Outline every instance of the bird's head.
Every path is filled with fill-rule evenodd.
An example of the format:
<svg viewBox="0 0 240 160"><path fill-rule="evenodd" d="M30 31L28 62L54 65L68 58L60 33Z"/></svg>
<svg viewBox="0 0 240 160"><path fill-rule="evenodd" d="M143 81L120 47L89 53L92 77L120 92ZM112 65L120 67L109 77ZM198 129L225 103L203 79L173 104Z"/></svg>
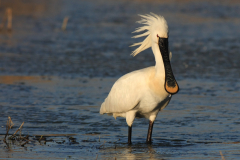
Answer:
<svg viewBox="0 0 240 160"><path fill-rule="evenodd" d="M165 70L165 82L164 86L166 91L167 92L171 94L176 94L179 90L179 88L172 71L170 61L168 45L168 26L166 20L161 16L152 13L149 15L140 15L143 19L137 22L145 25L143 26L138 28L133 32L141 32L146 30L146 32L139 35L134 36L133 38L144 37L142 36L147 36L143 42L136 43L131 46L135 46L140 45L139 47L132 52L133 57L142 51L150 47L155 44L157 44L162 57Z"/></svg>
<svg viewBox="0 0 240 160"><path fill-rule="evenodd" d="M164 17L159 17L158 15L158 18L154 19L150 27L150 34L152 42L156 43L160 42L159 41L160 36L162 38L168 38L168 26L166 20L165 21Z"/></svg>
<svg viewBox="0 0 240 160"><path fill-rule="evenodd" d="M137 28L133 33L145 31L147 32L134 36L133 37L133 38L137 38L145 36L147 36L143 42L135 43L130 47L140 45L140 46L132 52L132 55L135 56L139 53L148 48L152 46L152 43L154 43L158 44L159 42L159 37L164 38L168 38L168 26L166 21L163 16L160 16L153 13L149 14L151 15L139 15L143 18L139 21L137 21L137 23L144 24L144 26Z"/></svg>

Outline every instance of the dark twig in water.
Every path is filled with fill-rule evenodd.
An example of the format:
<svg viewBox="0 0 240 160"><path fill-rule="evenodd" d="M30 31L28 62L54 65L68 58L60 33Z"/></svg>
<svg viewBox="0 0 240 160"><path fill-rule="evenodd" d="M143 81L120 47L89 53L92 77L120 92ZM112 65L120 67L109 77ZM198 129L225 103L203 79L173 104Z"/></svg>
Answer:
<svg viewBox="0 0 240 160"><path fill-rule="evenodd" d="M43 137L43 134L38 141L39 141L39 144L42 139Z"/></svg>
<svg viewBox="0 0 240 160"><path fill-rule="evenodd" d="M101 146L100 145L98 149L100 149L106 142L105 140L104 142Z"/></svg>
<svg viewBox="0 0 240 160"><path fill-rule="evenodd" d="M65 31L66 29L66 28L68 21L69 17L65 17L62 24L62 30Z"/></svg>
<svg viewBox="0 0 240 160"><path fill-rule="evenodd" d="M12 9L11 8L7 8L6 13L7 11L7 21L8 19L7 24L7 30L10 31L12 30Z"/></svg>
<svg viewBox="0 0 240 160"><path fill-rule="evenodd" d="M10 138L11 139L13 139L14 138L16 133L21 130L24 123L24 121L21 125Z"/></svg>
<svg viewBox="0 0 240 160"><path fill-rule="evenodd" d="M26 135L26 136L22 138L22 140L26 140L31 141L29 139L29 135Z"/></svg>
<svg viewBox="0 0 240 160"><path fill-rule="evenodd" d="M6 138L8 135L9 131L13 126L14 125L12 121L10 116L9 116L7 121L6 128L6 132L4 140L4 142L6 142Z"/></svg>
<svg viewBox="0 0 240 160"><path fill-rule="evenodd" d="M221 156L222 160L226 160L225 159L221 151L219 151Z"/></svg>
<svg viewBox="0 0 240 160"><path fill-rule="evenodd" d="M20 145L23 147L24 147L24 145L28 143L30 140L26 140L23 144Z"/></svg>
<svg viewBox="0 0 240 160"><path fill-rule="evenodd" d="M33 141L31 140L29 140L29 135L28 135L24 137L23 136L21 140L25 140L26 141L22 144L20 145L23 147L25 147L23 146L29 142L29 141Z"/></svg>

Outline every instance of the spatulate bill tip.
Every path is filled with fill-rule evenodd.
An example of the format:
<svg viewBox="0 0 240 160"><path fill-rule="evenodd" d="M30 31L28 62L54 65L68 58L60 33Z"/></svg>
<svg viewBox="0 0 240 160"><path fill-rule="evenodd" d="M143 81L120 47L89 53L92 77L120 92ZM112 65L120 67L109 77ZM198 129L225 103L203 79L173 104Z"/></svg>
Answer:
<svg viewBox="0 0 240 160"><path fill-rule="evenodd" d="M175 85L169 85L167 81L165 84L165 90L169 93L173 95L174 94L178 93L179 89L179 87L176 81L175 80Z"/></svg>

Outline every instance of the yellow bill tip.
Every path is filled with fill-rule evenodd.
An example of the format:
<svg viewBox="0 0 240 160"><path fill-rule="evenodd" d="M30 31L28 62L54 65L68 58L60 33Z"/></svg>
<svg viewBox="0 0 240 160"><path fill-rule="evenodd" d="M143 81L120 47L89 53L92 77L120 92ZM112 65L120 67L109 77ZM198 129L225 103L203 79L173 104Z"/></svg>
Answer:
<svg viewBox="0 0 240 160"><path fill-rule="evenodd" d="M165 87L166 91L171 94L175 94L179 91L179 87L177 83L178 82L175 82L175 86L173 87L168 85L168 84L166 81Z"/></svg>

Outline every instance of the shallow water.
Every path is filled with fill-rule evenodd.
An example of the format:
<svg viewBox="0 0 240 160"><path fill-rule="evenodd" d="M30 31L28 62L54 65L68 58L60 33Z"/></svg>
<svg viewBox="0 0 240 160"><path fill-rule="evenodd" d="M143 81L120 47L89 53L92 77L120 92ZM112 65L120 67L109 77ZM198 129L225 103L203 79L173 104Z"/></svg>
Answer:
<svg viewBox="0 0 240 160"><path fill-rule="evenodd" d="M226 159L238 159L240 155L240 142L239 136L240 111L239 106L240 84L239 45L240 3L233 1L227 2L215 1L210 2L181 1L177 2L133 1L114 1L102 0L97 2L89 1L17 1L11 0L2 2L0 8L1 15L8 6L13 7L13 29L10 33L5 30L1 30L0 39L0 123L0 159L125 159L221 159L220 150ZM144 119L135 119L133 126L132 146L127 146L127 126L124 118L115 119L106 115L99 115L99 107L113 84L121 75L134 70L154 65L154 60L150 49L133 58L129 56L133 48L127 47L138 40L129 38L134 35L130 33L139 25L134 22L140 19L137 14L145 14L150 12L161 14L167 19L170 30L170 48L173 53L172 67L181 90L178 94L174 95L170 103L158 116L154 124L152 145L145 144L148 125L148 121ZM30 142L21 147L24 142L7 140L8 144L2 142L6 132L5 126L8 116L11 116L14 126L10 131L10 135L14 133L24 120L25 121L21 134L30 136ZM61 24L64 16L70 16L66 31L61 31ZM44 139L40 143L38 139L43 135Z"/></svg>

